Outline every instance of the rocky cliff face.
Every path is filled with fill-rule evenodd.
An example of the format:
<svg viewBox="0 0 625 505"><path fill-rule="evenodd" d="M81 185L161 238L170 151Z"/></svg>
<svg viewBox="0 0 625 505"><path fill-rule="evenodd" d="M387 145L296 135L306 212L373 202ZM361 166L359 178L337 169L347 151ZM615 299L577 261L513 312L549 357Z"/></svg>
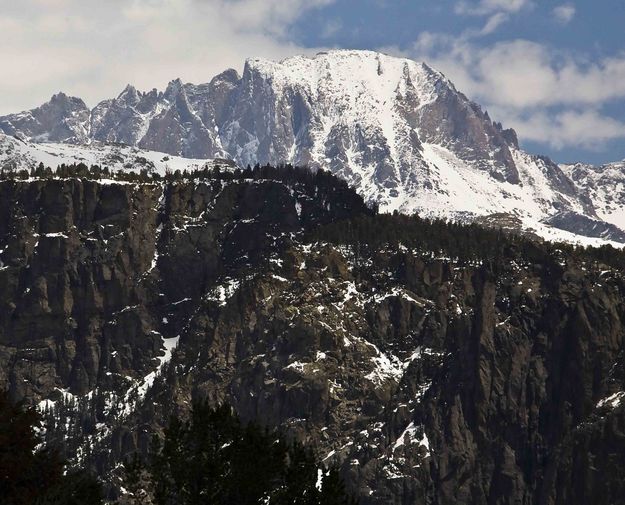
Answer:
<svg viewBox="0 0 625 505"><path fill-rule="evenodd" d="M496 276L483 267L458 265L410 251L379 251L370 257L358 258L354 250L322 246L289 249L268 273L221 302L209 301L203 310L211 316L196 318L183 339L191 347L176 354L165 383L153 393L158 404L183 406L195 395L232 402L243 416L279 425L319 448L327 462L340 462L347 480L365 503L613 503L621 499L622 483L597 480L592 460L615 476L624 469L618 461L623 442L622 371L623 350L620 305L624 284L608 273L583 273L580 265L540 264L514 264Z"/></svg>
<svg viewBox="0 0 625 505"><path fill-rule="evenodd" d="M344 179L369 202L378 204L384 210L466 220L502 212L519 218L524 228L544 237L596 242L591 239L620 241L619 231L603 225L585 188L572 183L561 168L546 158L528 155L519 149L516 133L492 121L486 112L456 89L448 79L425 64L368 51L333 51L310 58L298 56L278 62L249 58L240 77L233 69L222 73L207 84L195 85L173 80L164 92L153 90L144 94L129 85L117 98L101 102L90 113L80 100L57 95L50 103L32 111L0 118L0 132L36 141L124 143L134 147L190 158L229 158L242 166L258 163L289 163L327 169ZM561 212L579 217L559 232L562 219L552 219ZM593 225L604 230L584 239Z"/></svg>
<svg viewBox="0 0 625 505"><path fill-rule="evenodd" d="M124 455L147 450L152 433L160 431L171 411L185 413L193 399L230 402L241 416L281 428L316 447L325 463L339 463L349 484L364 504L465 503L488 504L623 503L625 423L624 311L625 282L620 271L538 244L511 242L505 256L496 261L461 261L425 247L369 246L364 238L354 244L316 240L309 233L346 218L371 214L360 198L337 181L302 175L294 179L261 177L233 180L131 184L73 180L1 181L0 191L0 380L15 396L38 402L46 414L48 443L64 442L68 455L92 465L114 483L114 469Z"/></svg>
<svg viewBox="0 0 625 505"><path fill-rule="evenodd" d="M1 182L2 220L0 235L2 244L0 334L2 353L2 385L9 386L13 395L35 398L50 394L55 388L67 389L81 395L91 391L103 378L103 370L111 367L121 373L148 369L160 345L160 336L149 333L154 322L144 313L136 314L129 309L150 292L140 275L150 268L153 255L158 212L156 188L148 186L136 187L134 192L121 185L108 186L74 180L27 183Z"/></svg>

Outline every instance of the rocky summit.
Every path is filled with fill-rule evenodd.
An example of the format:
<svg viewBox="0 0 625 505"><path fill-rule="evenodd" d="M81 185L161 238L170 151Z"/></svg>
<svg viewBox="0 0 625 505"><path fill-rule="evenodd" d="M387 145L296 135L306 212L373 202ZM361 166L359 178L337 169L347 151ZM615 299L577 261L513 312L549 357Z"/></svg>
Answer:
<svg viewBox="0 0 625 505"><path fill-rule="evenodd" d="M82 100L58 94L48 103L31 111L0 117L0 131L28 142L59 142L75 144L121 144L148 151L195 159L230 158L243 167L260 163L285 163L326 169L344 179L370 203L378 204L382 210L467 221L503 214L518 220L519 228L547 239L597 244L607 241L625 243L625 226L621 214L608 204L590 198L592 179L584 176L573 179L567 169L544 157L532 155L520 150L516 133L491 119L486 111L463 95L447 78L426 64L369 51L336 50L309 57L297 56L278 62L255 58L246 61L242 75L230 69L205 84L195 85L173 80L164 91L141 92L129 85L117 98L105 100L90 110ZM609 185L609 192L620 192L618 185Z"/></svg>
<svg viewBox="0 0 625 505"><path fill-rule="evenodd" d="M346 183L324 172L264 167L249 171L214 169L200 178L172 176L133 180L51 176L0 180L0 382L14 398L25 398L45 415L42 433L47 444L61 449L71 462L92 468L107 483L109 500L125 500L119 472L121 460L133 454L146 454L154 434L160 434L170 414L184 415L197 398L216 406L228 401L243 420L255 420L312 446L325 465L338 464L349 489L364 504L624 504L625 450L625 286L623 254L610 248L583 250L567 245L536 242L500 231L400 215L378 215Z"/></svg>

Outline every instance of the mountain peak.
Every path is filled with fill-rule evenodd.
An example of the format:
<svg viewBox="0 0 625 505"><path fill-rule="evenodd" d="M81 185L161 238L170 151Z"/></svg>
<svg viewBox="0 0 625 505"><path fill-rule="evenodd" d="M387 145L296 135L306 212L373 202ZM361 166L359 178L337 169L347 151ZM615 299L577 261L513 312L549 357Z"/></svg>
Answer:
<svg viewBox="0 0 625 505"><path fill-rule="evenodd" d="M68 99L68 95L61 91L59 93L53 94L49 102L65 101Z"/></svg>
<svg viewBox="0 0 625 505"><path fill-rule="evenodd" d="M136 88L132 84L128 84L121 93L117 96L116 101L126 104L129 106L135 106L141 99L141 95Z"/></svg>
<svg viewBox="0 0 625 505"><path fill-rule="evenodd" d="M211 79L211 83L219 82L220 81L224 81L228 82L235 83L240 80L240 76L238 72L234 69L230 68L222 72L216 76Z"/></svg>
<svg viewBox="0 0 625 505"><path fill-rule="evenodd" d="M124 89L120 94L119 97L127 95L136 95L138 92L136 88L131 84L127 84Z"/></svg>
<svg viewBox="0 0 625 505"><path fill-rule="evenodd" d="M174 79L169 82L165 92L165 98L170 99L178 95L183 88L183 81L179 78Z"/></svg>
<svg viewBox="0 0 625 505"><path fill-rule="evenodd" d="M42 107L49 106L59 107L63 109L78 111L89 111L85 103L81 98L68 95L63 92L58 92L51 97L50 101L43 105ZM32 110L38 110L37 108Z"/></svg>

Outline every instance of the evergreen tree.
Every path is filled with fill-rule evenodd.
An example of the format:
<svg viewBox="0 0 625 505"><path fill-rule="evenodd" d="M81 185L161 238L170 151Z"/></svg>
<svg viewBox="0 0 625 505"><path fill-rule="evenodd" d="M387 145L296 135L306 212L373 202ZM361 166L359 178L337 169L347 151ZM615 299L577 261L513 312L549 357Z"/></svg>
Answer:
<svg viewBox="0 0 625 505"><path fill-rule="evenodd" d="M80 471L63 474L64 465L57 453L42 447L34 429L40 426L39 414L33 408L25 408L22 403L12 403L7 392L0 392L0 497L2 505L101 505L101 491L100 484L86 473Z"/></svg>
<svg viewBox="0 0 625 505"><path fill-rule="evenodd" d="M82 471L77 471L68 473L46 492L43 497L39 498L34 505L94 505L102 503L102 492L100 483L88 474Z"/></svg>
<svg viewBox="0 0 625 505"><path fill-rule="evenodd" d="M336 469L329 470L317 488L319 467L311 450L297 443L289 442L278 433L267 430L254 423L243 425L228 405L213 409L201 403L194 405L189 421L184 421L172 416L162 442L153 444L150 464L148 468L155 504L160 505L256 505L260 503L279 505L352 505L356 502L349 497ZM126 465L126 486L136 497L142 490L137 491L137 485L144 473L136 459Z"/></svg>
<svg viewBox="0 0 625 505"><path fill-rule="evenodd" d="M325 505L356 505L356 501L347 495L345 488L344 482L341 478L337 467L332 467L323 476L321 484L321 490L319 499L319 503Z"/></svg>

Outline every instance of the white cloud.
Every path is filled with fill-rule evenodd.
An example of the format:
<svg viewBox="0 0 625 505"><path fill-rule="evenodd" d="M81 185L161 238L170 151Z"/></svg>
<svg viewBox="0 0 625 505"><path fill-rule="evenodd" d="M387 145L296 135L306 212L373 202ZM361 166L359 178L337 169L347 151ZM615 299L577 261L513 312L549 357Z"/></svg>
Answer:
<svg viewBox="0 0 625 505"><path fill-rule="evenodd" d="M288 33L291 25L312 9L318 9L336 0L106 0L21 0L17 2L4 2L0 14L0 31L2 38L0 57L4 79L0 85L0 115L38 105L60 90L82 97L92 106L100 100L115 95L129 82L142 89L163 88L169 80L178 77L191 82L206 82L219 72L231 67L241 70L246 57L257 56L279 59L297 53L313 53L322 48L305 49L289 41Z"/></svg>
<svg viewBox="0 0 625 505"><path fill-rule="evenodd" d="M288 25L303 15L305 11L325 6L331 4L335 0L222 0L208 3L216 3L219 9L232 26L240 30L250 30L257 29L276 34L282 34Z"/></svg>
<svg viewBox="0 0 625 505"><path fill-rule="evenodd" d="M625 97L625 55L593 61L578 61L571 55L561 53L541 44L524 40L501 42L485 48L479 48L469 43L462 42L458 45L452 45L451 51L443 55L442 65L454 72L453 66L461 65L469 76L468 92L497 103L506 103L518 107L547 106L561 104L577 105L582 104L596 105L611 100Z"/></svg>
<svg viewBox="0 0 625 505"><path fill-rule="evenodd" d="M333 37L343 29L343 22L339 19L329 19L324 25L322 29L321 34L322 38L327 39Z"/></svg>
<svg viewBox="0 0 625 505"><path fill-rule="evenodd" d="M481 30L475 34L478 36L483 36L488 35L495 32L500 26L508 21L510 17L509 14L503 12L499 12L490 16Z"/></svg>
<svg viewBox="0 0 625 505"><path fill-rule="evenodd" d="M548 145L558 151L570 146L599 151L605 147L606 142L619 139L625 139L625 123L605 115L595 109L573 110L563 110L558 112L532 111L528 113L520 113L516 110L502 109L495 107L490 110L491 115L503 120L507 125L512 125L523 140L536 142Z"/></svg>
<svg viewBox="0 0 625 505"><path fill-rule="evenodd" d="M509 21L512 15L517 13L522 10L533 7L533 0L485 0L473 1L461 0L454 5L454 12L459 15L466 16L486 17L488 18L481 29L468 28L457 38L467 40L485 36L494 33L500 26Z"/></svg>
<svg viewBox="0 0 625 505"><path fill-rule="evenodd" d="M488 16L497 13L515 13L533 5L532 0L481 0L476 3L463 0L454 5L456 14L478 16Z"/></svg>
<svg viewBox="0 0 625 505"><path fill-rule="evenodd" d="M571 22L575 16L576 12L576 8L573 4L567 3L568 4L563 4L554 8L552 12L555 19L558 22L565 25Z"/></svg>

